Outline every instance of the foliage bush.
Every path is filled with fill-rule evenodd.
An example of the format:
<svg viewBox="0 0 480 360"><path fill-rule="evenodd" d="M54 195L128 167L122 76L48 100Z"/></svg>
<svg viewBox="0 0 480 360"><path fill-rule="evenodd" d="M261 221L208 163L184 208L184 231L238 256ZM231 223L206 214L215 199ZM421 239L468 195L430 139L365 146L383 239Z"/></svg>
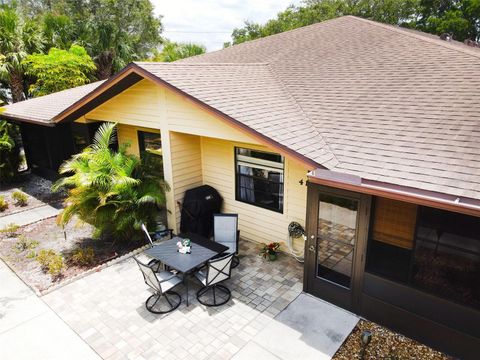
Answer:
<svg viewBox="0 0 480 360"><path fill-rule="evenodd" d="M94 264L95 260L95 255L94 251L92 247L88 247L86 248L79 248L75 249L71 257L71 262L76 265L81 266L89 266Z"/></svg>
<svg viewBox="0 0 480 360"><path fill-rule="evenodd" d="M22 192L20 191L16 191L12 193L12 198L15 202L15 205L18 206L26 206L28 203L28 196Z"/></svg>
<svg viewBox="0 0 480 360"><path fill-rule="evenodd" d="M23 63L26 69L26 74L31 76L36 79L36 82L30 86L29 92L31 96L41 96L78 86L84 85L90 82L90 77L96 69L96 67L92 59L84 48L78 45L72 45L69 50L63 50L52 47L47 54L32 54L27 56Z"/></svg>
<svg viewBox="0 0 480 360"><path fill-rule="evenodd" d="M6 201L4 196L0 196L0 212L4 212L8 207L8 202Z"/></svg>
<svg viewBox="0 0 480 360"><path fill-rule="evenodd" d="M15 244L15 250L18 252L22 252L26 250L32 250L36 248L39 244L39 242L35 240L30 239L25 236L21 235Z"/></svg>
<svg viewBox="0 0 480 360"><path fill-rule="evenodd" d="M0 120L0 183L5 183L14 179L18 174L18 169L20 161L20 148L16 140L19 139L19 132L17 126L4 120Z"/></svg>
<svg viewBox="0 0 480 360"><path fill-rule="evenodd" d="M43 270L47 272L54 277L56 277L60 275L64 267L64 261L62 256L51 249L44 249L40 250L37 256L37 260L41 265Z"/></svg>
<svg viewBox="0 0 480 360"><path fill-rule="evenodd" d="M117 239L132 239L140 234L140 224L145 223L153 226L158 208L165 206L165 192L169 187L158 175L161 164L159 159L156 166L146 162L142 163L138 157L127 153L128 144L120 145L118 151L111 150L111 146L116 140L116 124L110 123L104 123L100 127L95 136L93 144L85 149L79 154L75 155L61 166L60 173L66 176L56 182L53 187L55 191L64 188L68 189L67 205L58 218L60 224L66 225L75 215L82 221L92 225L96 228L96 236L112 236Z"/></svg>
<svg viewBox="0 0 480 360"><path fill-rule="evenodd" d="M18 234L16 233L20 226L14 223L9 223L11 224L7 224L4 228L0 230L0 233L5 233L10 237L14 237Z"/></svg>

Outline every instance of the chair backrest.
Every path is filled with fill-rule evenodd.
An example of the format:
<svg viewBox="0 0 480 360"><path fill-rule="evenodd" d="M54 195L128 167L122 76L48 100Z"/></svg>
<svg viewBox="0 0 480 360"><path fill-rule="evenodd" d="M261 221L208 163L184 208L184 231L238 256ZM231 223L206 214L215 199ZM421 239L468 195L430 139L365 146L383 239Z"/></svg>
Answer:
<svg viewBox="0 0 480 360"><path fill-rule="evenodd" d="M140 271L141 271L144 278L145 283L154 290L162 295L162 291L161 286L152 268L140 261L135 257L134 258L134 259L139 267Z"/></svg>
<svg viewBox="0 0 480 360"><path fill-rule="evenodd" d="M225 280L229 279L231 277L231 273L232 261L235 253L231 253L219 258L212 260L211 259L208 263L206 281L206 286L210 286Z"/></svg>
<svg viewBox="0 0 480 360"><path fill-rule="evenodd" d="M229 247L229 253L236 253L238 245L238 214L214 214L214 241Z"/></svg>
<svg viewBox="0 0 480 360"><path fill-rule="evenodd" d="M142 223L141 226L141 228L144 232L147 238L151 245L152 246L154 246L153 240L152 239L145 224Z"/></svg>

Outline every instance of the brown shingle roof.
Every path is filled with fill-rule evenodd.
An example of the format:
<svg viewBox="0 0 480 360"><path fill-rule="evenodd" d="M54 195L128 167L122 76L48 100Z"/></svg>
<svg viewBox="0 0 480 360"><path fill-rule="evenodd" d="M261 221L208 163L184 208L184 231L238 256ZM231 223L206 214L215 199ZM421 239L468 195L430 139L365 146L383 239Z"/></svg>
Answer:
<svg viewBox="0 0 480 360"><path fill-rule="evenodd" d="M267 62L329 146L338 162L335 166L326 166L333 170L358 175L364 178L450 194L480 199L480 51L455 42L446 42L423 34L348 16L238 45L227 49L183 60L182 63L219 62L246 63L262 61Z"/></svg>
<svg viewBox="0 0 480 360"><path fill-rule="evenodd" d="M53 125L53 118L67 108L83 97L91 92L105 81L98 81L96 82L55 93L35 98L9 105L4 107L5 111L1 115L6 118L19 120L46 125Z"/></svg>
<svg viewBox="0 0 480 360"><path fill-rule="evenodd" d="M257 132L266 136L271 139L320 164L336 164L337 162L333 154L314 125L308 120L300 107L271 70L268 64L260 63L238 64L206 64L158 63L146 62L136 64L145 70L197 99L242 123Z"/></svg>
<svg viewBox="0 0 480 360"><path fill-rule="evenodd" d="M329 169L359 176L363 178L480 200L480 51L455 42L446 42L421 33L347 16L242 44L171 64L137 63L141 68L195 98Z"/></svg>

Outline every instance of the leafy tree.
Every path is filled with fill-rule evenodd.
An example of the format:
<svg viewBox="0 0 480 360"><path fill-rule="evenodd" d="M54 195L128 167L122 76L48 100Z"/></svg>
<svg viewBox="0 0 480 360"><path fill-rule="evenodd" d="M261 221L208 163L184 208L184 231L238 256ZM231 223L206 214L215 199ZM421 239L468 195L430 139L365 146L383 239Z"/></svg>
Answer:
<svg viewBox="0 0 480 360"><path fill-rule="evenodd" d="M453 35L454 39L461 41L466 39L479 40L480 36L480 0L422 0L420 8L420 18L416 26L421 30L437 34L448 33Z"/></svg>
<svg viewBox="0 0 480 360"><path fill-rule="evenodd" d="M301 6L290 6L284 11L277 14L276 18L270 20L263 24L248 22L241 28L234 29L232 33L232 44L236 44L263 37L345 15L354 15L389 24L398 25L417 29L439 35L446 32L451 33L455 39L462 41L466 39L478 40L480 33L480 0L305 0ZM225 43L224 47L232 45L230 43Z"/></svg>
<svg viewBox="0 0 480 360"><path fill-rule="evenodd" d="M206 52L206 48L202 45L198 45L193 43L179 43L167 41L164 44L161 51L154 53L153 57L150 58L151 61L170 62L189 57L202 54Z"/></svg>
<svg viewBox="0 0 480 360"><path fill-rule="evenodd" d="M60 173L66 175L54 184L53 189L68 188L67 206L59 216L59 223L67 224L76 215L81 220L94 226L97 231L97 235L112 236L116 238L129 239L138 231L141 223L153 224L157 208L165 205L165 193L168 189L168 185L149 171L149 167L144 165L137 156L127 154L128 144L122 144L117 152L110 149L116 138L116 124L106 123L101 125L95 136L93 144L68 160L61 166Z"/></svg>
<svg viewBox="0 0 480 360"><path fill-rule="evenodd" d="M54 13L46 13L43 17L41 22L42 26L43 35L45 40L45 46L47 50L53 47L61 49L69 49L75 41L75 34L73 25L71 20L69 16L65 15L61 15Z"/></svg>
<svg viewBox="0 0 480 360"><path fill-rule="evenodd" d="M20 159L20 149L16 141L19 135L17 126L14 125L4 120L0 120L0 183L6 183L17 176ZM0 113L3 111L0 107Z"/></svg>
<svg viewBox="0 0 480 360"><path fill-rule="evenodd" d="M45 50L54 47L67 50L74 42L83 46L94 60L98 69L96 74L99 79L107 78L133 60L139 60L147 58L151 53L162 41L160 34L162 30L161 18L154 15L154 10L151 0L11 0L3 0L15 7L26 18L33 18L39 23L45 38Z"/></svg>
<svg viewBox="0 0 480 360"><path fill-rule="evenodd" d="M97 77L102 80L107 78L133 60L138 60L146 58L152 49L156 48L161 42L160 34L162 30L160 18L155 17L153 13L153 6L149 0L90 0L87 6L78 6L83 1L69 1L66 13L73 13L72 18L76 31L79 35L79 40L85 47L94 60L97 66Z"/></svg>
<svg viewBox="0 0 480 360"><path fill-rule="evenodd" d="M55 48L51 48L48 54L38 54L28 55L23 63L26 70L26 74L35 78L37 80L30 86L29 93L33 96L40 96L67 89L85 84L89 82L91 76L96 69L94 62L83 47L76 45L72 45L68 51Z"/></svg>
<svg viewBox="0 0 480 360"><path fill-rule="evenodd" d="M14 9L8 7L0 8L0 80L6 83L10 89L13 102L17 102L24 99L25 82L23 61L29 53L33 53L41 50L43 46L41 33L37 24L32 21L23 21Z"/></svg>

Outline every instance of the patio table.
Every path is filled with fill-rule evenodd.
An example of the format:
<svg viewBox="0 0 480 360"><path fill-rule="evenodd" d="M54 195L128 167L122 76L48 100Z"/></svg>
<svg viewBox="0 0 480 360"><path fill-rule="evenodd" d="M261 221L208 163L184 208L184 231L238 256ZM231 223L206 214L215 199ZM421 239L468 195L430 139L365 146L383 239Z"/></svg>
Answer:
<svg viewBox="0 0 480 360"><path fill-rule="evenodd" d="M189 305L188 290L188 282L186 278L188 274L204 263L218 255L228 250L228 247L208 239L200 235L190 233L177 235L171 239L155 245L144 252L144 253L170 267L184 274L184 282L186 289L186 300L187 306ZM176 245L178 241L182 241L187 238L191 240L191 253L187 254L179 253Z"/></svg>

